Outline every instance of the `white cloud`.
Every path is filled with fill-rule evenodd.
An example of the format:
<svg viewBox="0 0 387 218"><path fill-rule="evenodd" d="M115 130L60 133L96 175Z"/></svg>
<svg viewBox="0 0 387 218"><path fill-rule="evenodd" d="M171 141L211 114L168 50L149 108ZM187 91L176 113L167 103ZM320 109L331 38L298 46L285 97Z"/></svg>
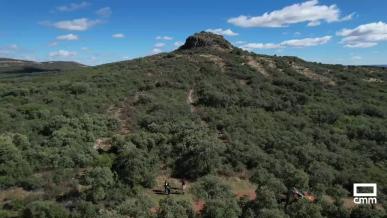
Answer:
<svg viewBox="0 0 387 218"><path fill-rule="evenodd" d="M236 41L235 44L245 44L247 42L245 41Z"/></svg>
<svg viewBox="0 0 387 218"><path fill-rule="evenodd" d="M112 11L110 7L105 7L103 8L102 8L96 11L96 14L102 17L110 17L112 13Z"/></svg>
<svg viewBox="0 0 387 218"><path fill-rule="evenodd" d="M168 41L173 40L173 37L167 36L158 36L157 35L156 40L164 40Z"/></svg>
<svg viewBox="0 0 387 218"><path fill-rule="evenodd" d="M80 19L66 20L57 22L53 24L52 25L57 28L60 29L75 31L83 31L87 30L92 27L96 25L101 22L98 20L90 20L86 18L78 18Z"/></svg>
<svg viewBox="0 0 387 218"><path fill-rule="evenodd" d="M263 49L277 49L289 47L293 47L298 48L316 46L320 45L325 44L331 39L331 36L324 36L322 37L312 38L296 39L283 41L280 43L249 43L243 44L239 47L246 50Z"/></svg>
<svg viewBox="0 0 387 218"><path fill-rule="evenodd" d="M355 14L354 12L346 16L341 18L340 21L345 21L352 20L352 19L356 13Z"/></svg>
<svg viewBox="0 0 387 218"><path fill-rule="evenodd" d="M75 11L86 7L90 5L89 3L84 1L85 2L75 3L70 3L69 5L65 5L59 6L57 8L58 11L67 12Z"/></svg>
<svg viewBox="0 0 387 218"><path fill-rule="evenodd" d="M280 44L268 43L249 43L245 44L242 44L244 45L240 46L241 48L246 50L263 49L274 49L281 48L281 46Z"/></svg>
<svg viewBox="0 0 387 218"><path fill-rule="evenodd" d="M153 46L157 48L161 48L167 45L164 43L157 43Z"/></svg>
<svg viewBox="0 0 387 218"><path fill-rule="evenodd" d="M117 34L113 34L112 37L115 38L125 38L125 35L121 33L115 33Z"/></svg>
<svg viewBox="0 0 387 218"><path fill-rule="evenodd" d="M239 34L234 32L231 29L227 29L223 30L222 28L218 28L216 29L208 29L205 31L210 32L217 34L227 36L236 36Z"/></svg>
<svg viewBox="0 0 387 218"><path fill-rule="evenodd" d="M352 56L351 59L354 60L362 60L362 57L360 56L354 55L356 56Z"/></svg>
<svg viewBox="0 0 387 218"><path fill-rule="evenodd" d="M357 43L347 44L346 43L345 47L352 48L368 48L373 47L377 45L378 45L378 43L372 42L355 42Z"/></svg>
<svg viewBox="0 0 387 218"><path fill-rule="evenodd" d="M78 40L79 38L77 35L73 34L68 34L66 35L62 35L55 38L58 40L71 41Z"/></svg>
<svg viewBox="0 0 387 218"><path fill-rule="evenodd" d="M330 23L331 22L337 22L352 19L353 14L347 16L343 18L340 18L340 11L336 5L319 5L318 0L311 0L301 3L299 3L284 7L284 8L270 12L266 12L260 16L251 17L243 15L229 19L228 22L238 26L245 27L282 27L297 23L308 22L308 26L317 26L323 21Z"/></svg>
<svg viewBox="0 0 387 218"><path fill-rule="evenodd" d="M16 50L19 49L19 46L15 44L12 44L7 47L12 50Z"/></svg>
<svg viewBox="0 0 387 218"><path fill-rule="evenodd" d="M49 45L51 47L57 46L58 44L58 42L56 41L52 41L54 42L50 42Z"/></svg>
<svg viewBox="0 0 387 218"><path fill-rule="evenodd" d="M158 48L154 48L152 51L152 54L157 54L162 52L162 50Z"/></svg>
<svg viewBox="0 0 387 218"><path fill-rule="evenodd" d="M52 57L65 57L63 58L75 56L77 53L72 51L62 50L57 50L59 51L54 51L49 53L49 56Z"/></svg>
<svg viewBox="0 0 387 218"><path fill-rule="evenodd" d="M286 47L307 47L320 45L325 44L333 37L329 36L325 36L323 37L311 38L297 39L289 40L281 42L281 44L279 45Z"/></svg>
<svg viewBox="0 0 387 218"><path fill-rule="evenodd" d="M346 47L355 48L366 48L375 46L379 43L387 40L387 24L383 22L379 21L379 22L370 23L361 25L353 29L343 29L336 34L343 37L341 41Z"/></svg>
<svg viewBox="0 0 387 218"><path fill-rule="evenodd" d="M176 41L174 44L175 47L178 47L183 45L184 43L180 41Z"/></svg>
<svg viewBox="0 0 387 218"><path fill-rule="evenodd" d="M19 46L15 44L10 44L12 45L3 46L5 47L0 47L0 55L6 55L14 53L20 49Z"/></svg>

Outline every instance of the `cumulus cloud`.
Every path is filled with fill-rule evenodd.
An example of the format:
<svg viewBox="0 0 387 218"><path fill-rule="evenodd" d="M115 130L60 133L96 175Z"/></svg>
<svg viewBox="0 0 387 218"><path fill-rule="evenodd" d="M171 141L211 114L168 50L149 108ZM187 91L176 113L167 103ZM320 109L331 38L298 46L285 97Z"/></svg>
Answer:
<svg viewBox="0 0 387 218"><path fill-rule="evenodd" d="M343 29L336 34L343 37L341 41L346 47L355 48L366 48L375 46L379 43L387 40L387 24L381 21L379 22L370 23L361 25L353 29Z"/></svg>
<svg viewBox="0 0 387 218"><path fill-rule="evenodd" d="M157 35L156 40L167 40L168 41L173 40L173 37L167 36L158 36Z"/></svg>
<svg viewBox="0 0 387 218"><path fill-rule="evenodd" d="M289 47L297 48L308 47L316 46L320 45L325 44L331 39L331 36L324 36L322 37L298 39L296 39L283 41L280 43L249 43L243 44L239 47L246 50L263 49L277 49Z"/></svg>
<svg viewBox="0 0 387 218"><path fill-rule="evenodd" d="M106 7L102 8L96 11L96 13L98 16L105 17L110 17L112 13L112 11L110 7Z"/></svg>
<svg viewBox="0 0 387 218"><path fill-rule="evenodd" d="M54 47L58 45L58 42L56 41L52 41L54 42L50 42L48 45L51 47Z"/></svg>
<svg viewBox="0 0 387 218"><path fill-rule="evenodd" d="M87 30L92 27L100 23L102 21L96 20L90 20L87 18L78 18L80 19L66 20L60 21L53 24L48 23L48 25L51 25L59 29L61 29L73 31L83 31Z"/></svg>
<svg viewBox="0 0 387 218"><path fill-rule="evenodd" d="M19 46L15 44L10 44L12 45L3 46L5 47L0 47L0 55L6 55L11 54L17 51L18 49L19 51Z"/></svg>
<svg viewBox="0 0 387 218"><path fill-rule="evenodd" d="M264 49L274 49L281 48L281 46L280 44L270 43L246 43L248 44L244 44L241 46L240 47L245 50Z"/></svg>
<svg viewBox="0 0 387 218"><path fill-rule="evenodd" d="M297 39L289 40L281 42L280 45L286 47L307 47L320 45L325 44L333 37L330 36L325 36L323 37L311 38Z"/></svg>
<svg viewBox="0 0 387 218"><path fill-rule="evenodd" d="M159 48L155 48L152 50L152 54L157 54L162 52L163 51Z"/></svg>
<svg viewBox="0 0 387 218"><path fill-rule="evenodd" d="M59 51L54 51L49 53L49 56L52 57L60 57L65 58L74 56L78 53L72 51L62 50L57 50Z"/></svg>
<svg viewBox="0 0 387 218"><path fill-rule="evenodd" d="M164 43L157 43L153 46L156 48L161 48L167 45Z"/></svg>
<svg viewBox="0 0 387 218"><path fill-rule="evenodd" d="M112 37L115 38L125 38L125 35L121 33L115 33L117 34L113 34Z"/></svg>
<svg viewBox="0 0 387 218"><path fill-rule="evenodd" d="M184 43L180 41L176 41L175 43L174 41L174 46L177 47L182 46Z"/></svg>
<svg viewBox="0 0 387 218"><path fill-rule="evenodd" d="M247 42L245 41L236 41L235 44L245 44Z"/></svg>
<svg viewBox="0 0 387 218"><path fill-rule="evenodd" d="M362 57L360 56L354 55L356 56L352 56L351 59L354 60L362 60Z"/></svg>
<svg viewBox="0 0 387 218"><path fill-rule="evenodd" d="M90 3L83 1L84 2L76 3L71 3L67 5L58 6L56 9L59 11L65 12L69 12L78 10L86 7L90 5Z"/></svg>
<svg viewBox="0 0 387 218"><path fill-rule="evenodd" d="M56 37L57 40L70 41L78 40L79 38L77 35L73 34L66 34L68 35L63 35Z"/></svg>
<svg viewBox="0 0 387 218"><path fill-rule="evenodd" d="M308 22L308 26L315 26L320 25L321 22L324 21L329 23L348 20L352 18L353 14L346 16L342 18L340 16L341 12L336 5L319 5L318 0L312 0L301 3L293 4L294 5L287 6L279 10L275 10L271 12L265 12L264 15L251 17L243 15L229 19L228 22L235 25L243 27L282 27L298 23Z"/></svg>
<svg viewBox="0 0 387 218"><path fill-rule="evenodd" d="M239 34L234 32L230 29L225 29L223 30L222 28L218 28L216 29L208 29L205 31L210 32L220 35L227 36L236 36Z"/></svg>

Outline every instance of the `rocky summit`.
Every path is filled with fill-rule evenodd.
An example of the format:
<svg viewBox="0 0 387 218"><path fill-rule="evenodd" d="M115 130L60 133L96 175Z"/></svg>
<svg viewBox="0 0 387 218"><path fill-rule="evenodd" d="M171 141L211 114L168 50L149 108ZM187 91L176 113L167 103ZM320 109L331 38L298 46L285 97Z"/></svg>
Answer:
<svg viewBox="0 0 387 218"><path fill-rule="evenodd" d="M200 32L188 37L184 45L179 48L182 49L188 49L206 47L214 48L231 50L233 47L229 41L225 40L223 36L208 32Z"/></svg>

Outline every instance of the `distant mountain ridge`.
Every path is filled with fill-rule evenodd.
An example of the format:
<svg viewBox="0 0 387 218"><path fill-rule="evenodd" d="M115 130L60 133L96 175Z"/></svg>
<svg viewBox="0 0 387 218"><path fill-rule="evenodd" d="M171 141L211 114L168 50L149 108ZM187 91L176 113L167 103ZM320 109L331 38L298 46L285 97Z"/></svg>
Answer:
<svg viewBox="0 0 387 218"><path fill-rule="evenodd" d="M79 68L82 67L87 66L76 62L68 61L55 61L43 62L39 62L24 60L5 58L0 58L0 73L30 73L39 72L56 71L60 71Z"/></svg>

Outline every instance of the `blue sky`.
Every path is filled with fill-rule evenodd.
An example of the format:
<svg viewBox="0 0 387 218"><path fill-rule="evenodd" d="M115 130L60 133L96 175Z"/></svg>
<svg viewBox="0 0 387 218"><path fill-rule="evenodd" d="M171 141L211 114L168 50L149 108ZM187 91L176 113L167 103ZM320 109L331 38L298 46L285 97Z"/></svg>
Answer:
<svg viewBox="0 0 387 218"><path fill-rule="evenodd" d="M87 64L93 65L145 56L160 52L166 52L175 49L192 33L207 30L221 34L236 46L259 53L298 56L307 60L328 63L353 64L387 64L387 0L350 1L312 0L307 1L279 0L252 0L246 1L204 0L188 1L166 0L144 0L140 1L106 0L90 1L84 0L36 0L32 1L12 0L0 0L0 57L28 59L40 61L55 60L72 60Z"/></svg>

